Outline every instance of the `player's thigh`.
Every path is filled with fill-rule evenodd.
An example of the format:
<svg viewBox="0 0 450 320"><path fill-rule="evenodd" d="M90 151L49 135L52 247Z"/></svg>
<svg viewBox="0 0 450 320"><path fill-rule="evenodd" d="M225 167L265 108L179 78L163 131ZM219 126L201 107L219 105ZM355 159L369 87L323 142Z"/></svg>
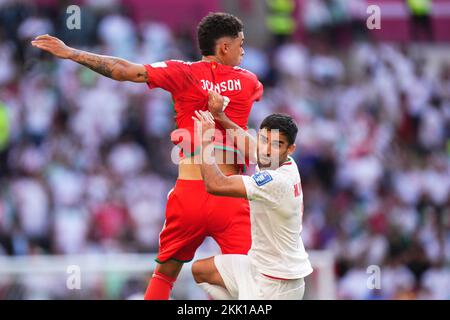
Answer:
<svg viewBox="0 0 450 320"><path fill-rule="evenodd" d="M247 200L243 199L224 197L220 197L212 196L208 201L208 206L210 209L211 214L208 220L208 232L218 244L221 250L222 254L247 254L251 246L251 231L249 209L249 205Z"/></svg>
<svg viewBox="0 0 450 320"><path fill-rule="evenodd" d="M206 192L202 181L192 180L177 180L175 187L170 191L167 198L166 213L166 218L165 222L166 226L173 224L179 226L188 231L194 228L197 229L204 224L208 195Z"/></svg>
<svg viewBox="0 0 450 320"><path fill-rule="evenodd" d="M180 262L189 262L194 256L196 250L201 244L206 236L206 229L204 224L206 196L201 191L202 182L192 181L177 181L175 188L169 195L166 207L166 218L164 226L159 237L159 251L157 261L163 263L170 259L174 259ZM191 195L188 191L194 192L195 196ZM198 188L199 192L196 192Z"/></svg>
<svg viewBox="0 0 450 320"><path fill-rule="evenodd" d="M282 282L278 293L274 298L274 299L279 300L302 300L304 296L305 290L305 282L303 278L300 279L292 280Z"/></svg>
<svg viewBox="0 0 450 320"><path fill-rule="evenodd" d="M255 273L254 279L253 296L249 297L252 299L259 300L301 300L303 297L305 288L305 284L303 279L286 280L281 280L269 278L261 273Z"/></svg>
<svg viewBox="0 0 450 320"><path fill-rule="evenodd" d="M246 290L241 292L239 296L239 300L268 300L272 299L279 291L280 286L279 281L266 277L252 266L250 266L248 275L249 279L248 281L249 283Z"/></svg>
<svg viewBox="0 0 450 320"><path fill-rule="evenodd" d="M249 259L247 255L235 254L226 254L224 255L219 255L214 257L214 263L217 269L220 274L224 284L226 288L232 297L239 298L242 296L247 296L251 286L250 267Z"/></svg>
<svg viewBox="0 0 450 320"><path fill-rule="evenodd" d="M225 288L225 285L221 276L215 265L214 261L214 257L209 257L209 258L198 260L193 263L192 268L192 273L196 282L199 283L206 282L210 284L217 285Z"/></svg>

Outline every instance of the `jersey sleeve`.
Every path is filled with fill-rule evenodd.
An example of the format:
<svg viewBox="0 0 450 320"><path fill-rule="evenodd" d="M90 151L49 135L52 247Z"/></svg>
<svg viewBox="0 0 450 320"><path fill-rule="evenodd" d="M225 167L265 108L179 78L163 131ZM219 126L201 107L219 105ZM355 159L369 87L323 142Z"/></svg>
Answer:
<svg viewBox="0 0 450 320"><path fill-rule="evenodd" d="M261 98L263 94L264 89L262 83L260 81L256 80L257 83L256 84L254 93L252 97L252 100L255 101L259 101Z"/></svg>
<svg viewBox="0 0 450 320"><path fill-rule="evenodd" d="M181 61L171 60L166 61L158 62L150 64L144 64L145 69L146 68L148 76L148 80L147 84L150 89L157 88L161 88L174 94L183 90L183 87L186 83L185 79L189 78L189 68L187 64Z"/></svg>
<svg viewBox="0 0 450 320"><path fill-rule="evenodd" d="M273 204L279 204L282 199L289 191L289 183L285 180L281 174L272 170L258 172L251 176L242 176L245 187L246 188L247 198L250 201L262 201L269 202Z"/></svg>

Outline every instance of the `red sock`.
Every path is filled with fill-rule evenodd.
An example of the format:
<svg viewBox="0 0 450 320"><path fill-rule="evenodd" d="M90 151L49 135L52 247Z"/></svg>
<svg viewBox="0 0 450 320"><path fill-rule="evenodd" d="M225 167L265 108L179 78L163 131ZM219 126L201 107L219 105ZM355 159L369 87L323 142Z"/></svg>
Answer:
<svg viewBox="0 0 450 320"><path fill-rule="evenodd" d="M171 290L176 279L155 271L150 281L145 294L144 300L168 300Z"/></svg>

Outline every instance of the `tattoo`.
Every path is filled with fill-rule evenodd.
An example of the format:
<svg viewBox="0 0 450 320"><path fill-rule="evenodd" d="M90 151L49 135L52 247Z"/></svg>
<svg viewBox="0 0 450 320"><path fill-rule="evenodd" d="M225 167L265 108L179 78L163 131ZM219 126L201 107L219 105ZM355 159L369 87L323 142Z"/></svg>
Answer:
<svg viewBox="0 0 450 320"><path fill-rule="evenodd" d="M114 67L118 64L122 62L122 59L113 57L105 56L98 55L78 50L75 50L71 58L72 60L81 64L85 66L98 73L110 78L113 78Z"/></svg>
<svg viewBox="0 0 450 320"><path fill-rule="evenodd" d="M144 69L143 73L138 71L135 75L130 72L130 67L135 66L135 65L123 59L115 57L100 55L95 54L75 49L70 59L89 68L94 71L102 75L115 80L122 81L126 80L136 82L148 82L148 74L144 67L138 69Z"/></svg>
<svg viewBox="0 0 450 320"><path fill-rule="evenodd" d="M137 73L137 77L140 79L142 79L146 82L148 82L148 74L146 70L144 73Z"/></svg>

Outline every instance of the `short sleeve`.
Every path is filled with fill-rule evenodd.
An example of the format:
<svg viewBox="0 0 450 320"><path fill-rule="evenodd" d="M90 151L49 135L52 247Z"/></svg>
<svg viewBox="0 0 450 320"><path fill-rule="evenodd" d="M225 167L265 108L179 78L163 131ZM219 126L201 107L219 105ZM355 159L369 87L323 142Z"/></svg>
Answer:
<svg viewBox="0 0 450 320"><path fill-rule="evenodd" d="M262 84L261 82L257 80L257 83L256 83L254 95L252 96L252 100L255 101L259 101L261 98L263 94L264 89Z"/></svg>
<svg viewBox="0 0 450 320"><path fill-rule="evenodd" d="M148 80L147 84L150 89L157 88L161 88L174 94L183 90L186 83L186 79L189 79L189 68L188 63L182 61L172 60L158 62L150 64L144 64L145 69L146 68L148 76Z"/></svg>
<svg viewBox="0 0 450 320"><path fill-rule="evenodd" d="M287 193L289 189L288 183L283 178L281 174L272 170L258 172L251 176L242 176L243 180L246 190L248 200L253 201L263 201L270 202L274 204L278 204L283 198Z"/></svg>

